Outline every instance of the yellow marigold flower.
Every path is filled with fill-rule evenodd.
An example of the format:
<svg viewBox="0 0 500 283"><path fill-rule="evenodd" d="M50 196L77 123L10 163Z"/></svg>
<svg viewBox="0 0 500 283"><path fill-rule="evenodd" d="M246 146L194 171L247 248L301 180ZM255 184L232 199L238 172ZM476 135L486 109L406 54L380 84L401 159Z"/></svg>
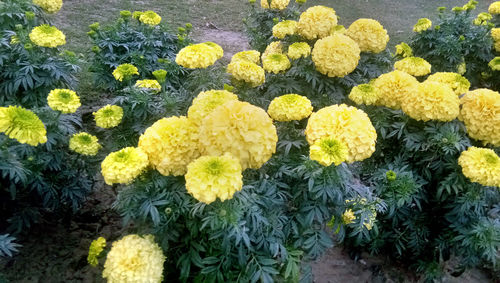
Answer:
<svg viewBox="0 0 500 283"><path fill-rule="evenodd" d="M488 65L492 70L496 71L500 71L500 57L496 57L490 61Z"/></svg>
<svg viewBox="0 0 500 283"><path fill-rule="evenodd" d="M313 108L310 101L307 97L296 94L287 94L274 98L271 102L268 109L268 113L272 119L283 122L287 121L300 120L304 119L310 116L312 112Z"/></svg>
<svg viewBox="0 0 500 283"><path fill-rule="evenodd" d="M500 187L500 157L492 149L473 147L469 147L467 150L462 152L458 160L458 164L462 167L462 171L465 177L466 177L472 181L480 184L486 186Z"/></svg>
<svg viewBox="0 0 500 283"><path fill-rule="evenodd" d="M18 106L9 106L7 107L0 107L0 132L6 134L9 138L14 139L21 143L36 146L41 143L45 143L47 140L45 126L36 114L31 111Z"/></svg>
<svg viewBox="0 0 500 283"><path fill-rule="evenodd" d="M373 105L377 103L380 94L379 93L378 89L371 84L363 84L353 87L349 95L349 99L353 101L357 104Z"/></svg>
<svg viewBox="0 0 500 283"><path fill-rule="evenodd" d="M212 48L214 51L216 55L217 59L219 59L223 57L224 51L223 53L223 48L219 45L213 42L205 42L201 44L204 44Z"/></svg>
<svg viewBox="0 0 500 283"><path fill-rule="evenodd" d="M309 40L312 40L325 37L330 35L333 27L337 25L338 20L334 9L328 7L322 6L314 6L309 8L300 15L299 21L297 26L297 30L300 35Z"/></svg>
<svg viewBox="0 0 500 283"><path fill-rule="evenodd" d="M177 64L186 68L206 68L214 64L218 59L218 55L216 49L206 44L201 43L187 46L180 50L176 57L176 62Z"/></svg>
<svg viewBox="0 0 500 283"><path fill-rule="evenodd" d="M165 257L161 248L154 240L153 235L146 235L143 237L134 234L125 236L120 240L113 242L112 247L107 256L102 276L107 279L107 283L126 283L141 282L160 283L163 279L163 269Z"/></svg>
<svg viewBox="0 0 500 283"><path fill-rule="evenodd" d="M34 4L42 8L45 12L50 13L56 13L62 8L63 2L62 0L33 0L33 4Z"/></svg>
<svg viewBox="0 0 500 283"><path fill-rule="evenodd" d="M353 39L358 45L361 51L362 52L366 52L379 53L385 50L389 39L387 32L379 22L375 20L371 19L358 19L350 25L346 32L346 35Z"/></svg>
<svg viewBox="0 0 500 283"><path fill-rule="evenodd" d="M32 28L32 30L29 35L30 40L35 44L42 47L46 47L53 48L66 44L65 35L58 29L56 27L45 24Z"/></svg>
<svg viewBox="0 0 500 283"><path fill-rule="evenodd" d="M316 42L312 51L312 59L317 70L321 73L330 77L343 77L356 69L360 58L360 50L356 42L344 35L336 33L336 34L320 39Z"/></svg>
<svg viewBox="0 0 500 283"><path fill-rule="evenodd" d="M195 198L202 203L210 204L218 198L222 201L232 198L235 192L242 189L243 182L242 169L239 160L229 155L222 156L203 156L195 160L188 165L185 177L186 181L186 190Z"/></svg>
<svg viewBox="0 0 500 283"><path fill-rule="evenodd" d="M290 35L294 35L296 31L297 26L297 22L292 20L284 20L286 21L282 21L275 25L272 29L273 36L279 39L282 39L286 37L284 36Z"/></svg>
<svg viewBox="0 0 500 283"><path fill-rule="evenodd" d="M453 90L448 85L432 81L425 81L417 86L413 91L408 92L406 96L402 97L402 102L401 106L404 113L416 120L420 120L425 122L431 120L445 121L445 122L454 120L458 116L459 112L460 100Z"/></svg>
<svg viewBox="0 0 500 283"><path fill-rule="evenodd" d="M490 5L488 9L488 12L493 15L500 14L500 1L496 1L491 4Z"/></svg>
<svg viewBox="0 0 500 283"><path fill-rule="evenodd" d="M170 175L179 176L185 174L189 163L200 156L198 148L198 127L184 116L174 117L164 118L157 121L145 131L139 140L139 146L148 154L150 162L157 171L166 176Z"/></svg>
<svg viewBox="0 0 500 283"><path fill-rule="evenodd" d="M150 89L156 92L158 92L161 90L161 86L157 80L152 80L149 79L145 80L140 80L136 81L135 85L136 87Z"/></svg>
<svg viewBox="0 0 500 283"><path fill-rule="evenodd" d="M349 164L355 161L360 161L370 157L375 150L375 144L377 137L375 129L366 113L356 108L343 104L339 105L333 105L319 110L310 116L305 132L307 140L311 145L325 137L333 136L340 141L347 145L349 149L349 153L346 160Z"/></svg>
<svg viewBox="0 0 500 283"><path fill-rule="evenodd" d="M416 78L404 72L396 70L392 72L382 75L374 81L373 86L379 90L379 95L378 99L377 104L394 109L400 109L402 97L406 96L410 92L419 84Z"/></svg>
<svg viewBox="0 0 500 283"><path fill-rule="evenodd" d="M92 135L85 132L75 133L70 139L69 142L69 146L70 150L83 155L91 156L95 156L99 150L102 146L98 142L98 138Z"/></svg>
<svg viewBox="0 0 500 283"><path fill-rule="evenodd" d="M492 19L492 15L488 13L482 12L483 13L479 13L476 19L473 20L473 24L476 25L487 25L490 20Z"/></svg>
<svg viewBox="0 0 500 283"><path fill-rule="evenodd" d="M272 54L281 54L283 53L281 41L273 41L275 42L271 42L266 48L261 57L262 61L269 55Z"/></svg>
<svg viewBox="0 0 500 283"><path fill-rule="evenodd" d="M466 68L466 64L464 60L463 62L458 65L457 68L457 73L461 75L464 75L466 73L467 69Z"/></svg>
<svg viewBox="0 0 500 283"><path fill-rule="evenodd" d="M279 54L278 53L274 54L270 54L264 58L262 62L264 70L265 70L270 73L274 73L277 74L290 68L291 64L287 56L283 54Z"/></svg>
<svg viewBox="0 0 500 283"><path fill-rule="evenodd" d="M134 11L132 14L132 18L137 19L135 20L139 20L140 16L144 13L141 11Z"/></svg>
<svg viewBox="0 0 500 283"><path fill-rule="evenodd" d="M265 72L263 68L252 62L243 60L240 60L235 62L230 63L227 67L227 72L236 80L245 82L249 84L253 87L261 86L265 81Z"/></svg>
<svg viewBox="0 0 500 283"><path fill-rule="evenodd" d="M491 30L491 35L493 39L495 42L500 41L500 28L494 28L492 29Z"/></svg>
<svg viewBox="0 0 500 283"><path fill-rule="evenodd" d="M191 105L188 110L188 119L198 126L201 125L203 119L211 113L214 109L230 100L238 100L237 95L231 92L224 90L208 90L210 91L200 92L198 95L193 101Z"/></svg>
<svg viewBox="0 0 500 283"><path fill-rule="evenodd" d="M260 57L261 55L259 51L253 50L249 50L247 51L242 51L237 53L233 55L231 59L231 63L239 61L248 61L258 65L259 63L260 65Z"/></svg>
<svg viewBox="0 0 500 283"><path fill-rule="evenodd" d="M275 152L278 138L276 130L272 120L263 109L252 105L246 102L232 100L218 107L213 111L204 119L200 128L200 145L204 155L220 156L226 153L229 153L240 160L243 170L247 168L257 169L270 159Z"/></svg>
<svg viewBox="0 0 500 283"><path fill-rule="evenodd" d="M165 82L166 78L168 72L166 70L162 69L159 69L152 72L153 75L159 83L161 83Z"/></svg>
<svg viewBox="0 0 500 283"><path fill-rule="evenodd" d="M324 166L329 166L333 163L337 166L346 161L349 154L349 148L345 143L334 137L330 136L331 137L324 137L318 140L312 145L310 147L310 159L316 161Z"/></svg>
<svg viewBox="0 0 500 283"><path fill-rule="evenodd" d="M346 225L353 223L355 222L356 217L352 209L346 209L342 216L342 223Z"/></svg>
<svg viewBox="0 0 500 283"><path fill-rule="evenodd" d="M456 94L459 95L463 94L469 91L470 86L470 82L464 77L457 73L449 72L439 72L429 76L426 81L430 81L439 82L445 84L446 84L453 89Z"/></svg>
<svg viewBox="0 0 500 283"><path fill-rule="evenodd" d="M474 139L482 141L486 144L491 144L494 146L500 146L500 93L498 92L487 89L475 89L477 90L467 92L461 99L461 109L459 119L463 121L467 129L468 135Z"/></svg>
<svg viewBox="0 0 500 283"><path fill-rule="evenodd" d="M126 64L122 64L116 67L112 74L113 74L114 78L119 81L122 82L123 80L127 81L131 79L133 75L139 75L138 69L134 65L127 63Z"/></svg>
<svg viewBox="0 0 500 283"><path fill-rule="evenodd" d="M407 44L404 42L399 43L401 44L396 45L396 55L399 55L403 57L404 58L413 56L413 52L411 47Z"/></svg>
<svg viewBox="0 0 500 283"><path fill-rule="evenodd" d="M154 26L159 25L162 19L158 14L153 11L144 11L146 12L142 12L139 17L139 21L143 23L152 26Z"/></svg>
<svg viewBox="0 0 500 283"><path fill-rule="evenodd" d="M414 32L418 32L419 33L426 30L430 29L432 26L432 21L427 18L422 18L417 21L418 22L414 25L413 30Z"/></svg>
<svg viewBox="0 0 500 283"><path fill-rule="evenodd" d="M59 111L65 114L71 113L75 113L81 105L80 100L78 96L74 91L67 89L53 89L49 94L47 98L48 104L50 108L56 111Z"/></svg>
<svg viewBox="0 0 500 283"><path fill-rule="evenodd" d="M311 48L309 44L305 42L295 42L288 47L288 52L287 54L290 59L295 60L300 58L309 56L311 52Z"/></svg>
<svg viewBox="0 0 500 283"><path fill-rule="evenodd" d="M288 5L290 1L291 0L261 0L261 7L265 9L270 9L268 8L282 10L286 8Z"/></svg>
<svg viewBox="0 0 500 283"><path fill-rule="evenodd" d="M107 105L94 112L93 113L94 119L96 123L97 126L101 128L112 128L117 126L121 123L123 116L123 108L119 106L115 105Z"/></svg>
<svg viewBox="0 0 500 283"><path fill-rule="evenodd" d="M140 147L127 147L118 151L110 153L103 161L101 164L101 172L107 185L112 185L116 183L121 184L129 184L146 169L149 164L148 156Z"/></svg>
<svg viewBox="0 0 500 283"><path fill-rule="evenodd" d="M425 59L417 57L407 57L403 59L398 61L394 64L395 71L396 70L403 71L413 76L423 76L429 74L431 71L431 66Z"/></svg>
<svg viewBox="0 0 500 283"><path fill-rule="evenodd" d="M94 267L98 265L98 257L102 252L103 251L105 246L106 246L106 239L102 237L100 237L97 239L92 241L89 250L87 261L90 265Z"/></svg>

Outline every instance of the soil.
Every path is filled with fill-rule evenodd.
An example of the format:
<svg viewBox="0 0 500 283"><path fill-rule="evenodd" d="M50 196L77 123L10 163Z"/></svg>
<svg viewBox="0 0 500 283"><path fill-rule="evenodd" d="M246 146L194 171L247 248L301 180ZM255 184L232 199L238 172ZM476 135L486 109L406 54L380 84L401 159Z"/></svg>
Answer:
<svg viewBox="0 0 500 283"><path fill-rule="evenodd" d="M218 44L223 48L224 52L224 60L225 58L228 62L234 54L241 51L249 50L250 48L247 37L241 32L230 31L219 29L212 24L207 23L204 28L199 29L195 31L193 36L196 41L211 41Z"/></svg>

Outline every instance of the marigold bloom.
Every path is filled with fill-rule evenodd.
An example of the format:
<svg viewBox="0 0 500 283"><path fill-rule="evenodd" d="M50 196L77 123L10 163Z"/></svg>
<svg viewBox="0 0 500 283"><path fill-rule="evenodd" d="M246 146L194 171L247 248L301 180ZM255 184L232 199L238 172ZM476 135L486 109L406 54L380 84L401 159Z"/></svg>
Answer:
<svg viewBox="0 0 500 283"><path fill-rule="evenodd" d="M352 209L346 209L342 216L342 223L346 225L353 223L355 222L356 217L353 212Z"/></svg>
<svg viewBox="0 0 500 283"><path fill-rule="evenodd" d="M411 47L407 44L404 42L399 43L401 44L396 45L396 55L399 55L403 57L404 58L413 56L413 51Z"/></svg>
<svg viewBox="0 0 500 283"><path fill-rule="evenodd" d="M332 136L330 137L324 137L318 140L310 146L310 159L318 162L324 166L329 166L333 163L337 166L346 161L349 154L349 149L347 145L343 142L336 138Z"/></svg>
<svg viewBox="0 0 500 283"><path fill-rule="evenodd" d="M152 80L148 79L146 80L140 80L136 81L135 86L140 88L144 88L152 90L155 92L159 92L161 90L161 86L157 80Z"/></svg>
<svg viewBox="0 0 500 283"><path fill-rule="evenodd" d="M112 74L113 74L114 78L119 81L122 82L123 80L127 81L131 79L133 75L139 75L138 69L134 65L127 63L126 64L122 64L116 67Z"/></svg>
<svg viewBox="0 0 500 283"><path fill-rule="evenodd" d="M267 46L261 57L262 61L269 55L272 54L282 54L283 52L282 45L281 41L273 41Z"/></svg>
<svg viewBox="0 0 500 283"><path fill-rule="evenodd" d="M231 100L218 107L213 111L204 119L200 128L200 144L203 155L221 156L226 153L229 153L240 160L243 170L247 168L260 168L264 163L268 161L275 152L278 139L276 129L271 119L263 109L252 105L246 102Z"/></svg>
<svg viewBox="0 0 500 283"><path fill-rule="evenodd" d="M357 44L350 38L344 35L336 33L336 34L320 39L316 42L312 51L312 59L317 70L321 73L330 77L343 77L356 69L360 58L360 50Z"/></svg>
<svg viewBox="0 0 500 283"><path fill-rule="evenodd" d="M416 120L420 120L425 122L431 120L436 120L445 122L453 120L458 117L460 101L458 97L452 89L448 85L437 82L427 81L420 84L411 91L402 97L402 102L401 106L404 113Z"/></svg>
<svg viewBox="0 0 500 283"><path fill-rule="evenodd" d="M118 183L119 184L129 184L146 169L149 164L148 156L141 148L131 147L127 147L118 151L110 153L103 161L101 164L101 172L104 178L106 184L111 185Z"/></svg>
<svg viewBox="0 0 500 283"><path fill-rule="evenodd" d="M261 0L261 7L265 9L270 9L268 8L282 10L286 8L288 5L290 0Z"/></svg>
<svg viewBox="0 0 500 283"><path fill-rule="evenodd" d="M261 55L259 51L253 50L249 50L247 51L242 51L237 53L233 55L231 59L231 63L239 61L248 61L258 65L259 63L260 65L260 57Z"/></svg>
<svg viewBox="0 0 500 283"><path fill-rule="evenodd" d="M194 123L184 116L164 118L157 121L144 132L139 139L139 146L148 154L150 162L155 169L165 176L171 175L178 176L185 174L189 163L200 156L198 145L198 129Z"/></svg>
<svg viewBox="0 0 500 283"><path fill-rule="evenodd" d="M95 121L97 126L101 128L112 128L117 126L121 123L123 116L123 108L119 106L115 105L106 105L97 111L93 113L94 119Z"/></svg>
<svg viewBox="0 0 500 283"><path fill-rule="evenodd" d="M292 20L284 20L286 21L282 21L275 25L272 29L273 36L279 39L282 39L286 37L284 36L290 35L294 35L296 31L297 27L297 22Z"/></svg>
<svg viewBox="0 0 500 283"><path fill-rule="evenodd" d="M400 109L402 97L406 96L410 92L418 85L418 81L412 76L404 72L396 70L392 72L388 73L382 75L374 81L373 86L379 90L379 96L377 102L377 104L394 109Z"/></svg>
<svg viewBox="0 0 500 283"><path fill-rule="evenodd" d="M232 198L235 192L242 189L243 182L242 169L239 160L229 155L222 156L203 156L195 160L188 165L185 177L186 181L186 190L195 198L203 203L210 204L218 198L222 201Z"/></svg>
<svg viewBox="0 0 500 283"><path fill-rule="evenodd" d="M97 239L92 241L90 246L89 248L89 252L87 257L87 261L90 265L94 267L98 265L98 257L102 252L103 251L105 246L106 246L106 239L102 237L100 237Z"/></svg>
<svg viewBox="0 0 500 283"><path fill-rule="evenodd" d="M488 12L493 15L500 14L500 1L496 1L491 4L490 5L488 9Z"/></svg>
<svg viewBox="0 0 500 283"><path fill-rule="evenodd" d="M44 24L33 28L29 35L30 40L35 44L42 47L54 48L62 45L66 44L65 36L60 30L53 26L46 24Z"/></svg>
<svg viewBox="0 0 500 283"><path fill-rule="evenodd" d="M219 58L217 50L210 46L204 43L200 43L187 46L180 50L176 57L176 62L177 64L186 68L206 68L214 64Z"/></svg>
<svg viewBox="0 0 500 283"><path fill-rule="evenodd" d="M166 70L162 69L159 69L152 72L153 75L159 83L161 83L165 82L166 78L168 72Z"/></svg>
<svg viewBox="0 0 500 283"><path fill-rule="evenodd" d="M430 73L431 71L431 65L425 59L417 57L407 57L403 59L398 61L394 64L394 69L396 70L403 71L413 76L424 76Z"/></svg>
<svg viewBox="0 0 500 283"><path fill-rule="evenodd" d="M223 48L219 45L213 42L205 42L201 44L204 44L212 48L216 55L217 59L218 59L222 58L224 53Z"/></svg>
<svg viewBox="0 0 500 283"><path fill-rule="evenodd" d="M458 164L462 167L462 171L465 177L484 186L500 187L500 158L492 149L473 147L471 147L462 152L458 160Z"/></svg>
<svg viewBox="0 0 500 283"><path fill-rule="evenodd" d="M50 13L56 13L62 8L63 2L62 0L33 0L33 4L34 4L42 8L45 12Z"/></svg>
<svg viewBox="0 0 500 283"><path fill-rule="evenodd" d="M309 44L305 42L295 42L288 47L288 52L287 54L290 59L295 60L300 58L309 56L311 53L311 48Z"/></svg>
<svg viewBox="0 0 500 283"><path fill-rule="evenodd" d="M350 93L348 97L357 104L373 105L377 103L380 94L379 93L378 89L371 84L362 84L352 88Z"/></svg>
<svg viewBox="0 0 500 283"><path fill-rule="evenodd" d="M430 81L439 82L447 85L452 88L457 95L459 95L463 94L468 91L469 91L470 86L470 82L464 77L457 73L449 72L438 72L429 76L426 81Z"/></svg>
<svg viewBox="0 0 500 283"><path fill-rule="evenodd" d="M283 54L270 54L264 58L262 62L264 70L265 70L270 73L274 73L277 74L290 68L291 64L287 56Z"/></svg>
<svg viewBox="0 0 500 283"><path fill-rule="evenodd" d="M243 60L240 60L235 62L230 63L227 67L227 72L235 79L247 83L253 87L261 86L265 81L265 72L263 68L252 62Z"/></svg>
<svg viewBox="0 0 500 283"><path fill-rule="evenodd" d="M496 71L500 71L500 57L496 57L490 61L488 65L492 70Z"/></svg>
<svg viewBox="0 0 500 283"><path fill-rule="evenodd" d="M143 23L152 26L154 26L159 25L162 19L158 14L153 11L144 11L146 12L142 12L139 17L139 21Z"/></svg>
<svg viewBox="0 0 500 283"><path fill-rule="evenodd" d="M65 114L71 113L75 113L81 105L80 100L78 96L74 91L67 89L53 89L49 94L47 98L48 104L50 108L56 111L59 111Z"/></svg>
<svg viewBox="0 0 500 283"><path fill-rule="evenodd" d="M336 26L338 20L334 9L328 7L322 6L314 6L309 8L300 15L299 21L297 26L297 30L300 35L309 40L312 40L329 36L334 26Z"/></svg>
<svg viewBox="0 0 500 283"><path fill-rule="evenodd" d="M198 126L202 123L203 119L211 113L214 109L230 100L238 100L237 95L231 92L224 90L208 90L210 91L200 92L197 97L193 99L192 105L188 108L188 119Z"/></svg>
<svg viewBox="0 0 500 283"><path fill-rule="evenodd" d="M10 106L6 107L0 107L0 132L6 134L10 139L15 139L19 142L28 144L32 146L36 146L41 143L45 143L47 141L46 130L44 125L37 115L31 111L18 106Z"/></svg>
<svg viewBox="0 0 500 283"><path fill-rule="evenodd" d="M312 112L313 108L310 101L307 97L296 94L287 94L274 98L271 102L268 109L268 113L272 119L283 122L287 121L300 120L304 119L310 116Z"/></svg>
<svg viewBox="0 0 500 283"><path fill-rule="evenodd" d="M417 21L413 28L413 31L419 33L426 30L430 29L432 26L432 21L427 18L422 18Z"/></svg>
<svg viewBox="0 0 500 283"><path fill-rule="evenodd" d="M163 279L163 268L165 257L160 246L156 244L152 235L146 235L142 237L138 235L128 235L117 241L113 242L111 249L107 256L102 276L107 279L107 283L122 283L143 282L160 283Z"/></svg>
<svg viewBox="0 0 500 283"><path fill-rule="evenodd" d="M487 89L475 89L477 90L467 92L461 99L461 107L459 119L463 121L466 127L469 136L474 139L482 141L486 144L491 144L494 146L500 146L500 93L498 92Z"/></svg>
<svg viewBox="0 0 500 283"><path fill-rule="evenodd" d="M387 32L379 22L375 20L371 19L358 19L350 25L346 32L346 35L353 39L358 45L361 51L362 52L366 52L379 53L385 50L389 39Z"/></svg>
<svg viewBox="0 0 500 283"><path fill-rule="evenodd" d="M92 135L85 132L75 133L70 139L69 142L69 146L70 150L83 155L91 156L95 156L102 147L98 142L98 138Z"/></svg>
<svg viewBox="0 0 500 283"><path fill-rule="evenodd" d="M493 39L495 42L500 41L500 28L494 28L492 29L491 30L491 35Z"/></svg>
<svg viewBox="0 0 500 283"><path fill-rule="evenodd" d="M319 110L310 116L305 132L308 143L312 145L323 138L332 136L347 145L349 149L349 153L346 160L349 164L355 161L360 161L370 157L375 150L375 144L377 137L375 129L366 113L356 108L343 104L339 105L333 105Z"/></svg>

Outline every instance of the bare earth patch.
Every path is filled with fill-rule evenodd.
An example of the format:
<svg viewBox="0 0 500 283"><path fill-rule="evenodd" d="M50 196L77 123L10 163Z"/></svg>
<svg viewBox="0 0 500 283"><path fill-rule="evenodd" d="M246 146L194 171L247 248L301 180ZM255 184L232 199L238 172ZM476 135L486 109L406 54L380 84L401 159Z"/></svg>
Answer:
<svg viewBox="0 0 500 283"><path fill-rule="evenodd" d="M224 58L228 60L236 53L242 51L251 49L250 48L247 37L243 33L235 31L230 31L214 28L210 28L206 27L195 30L193 36L196 41L211 41L220 45L224 50Z"/></svg>

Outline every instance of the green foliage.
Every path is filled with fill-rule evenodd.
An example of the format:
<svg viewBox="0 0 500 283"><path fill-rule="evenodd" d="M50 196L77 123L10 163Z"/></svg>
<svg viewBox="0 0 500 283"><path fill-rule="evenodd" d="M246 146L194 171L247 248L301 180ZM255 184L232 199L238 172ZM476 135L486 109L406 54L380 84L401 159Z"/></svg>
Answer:
<svg viewBox="0 0 500 283"><path fill-rule="evenodd" d="M39 18L41 17L43 22L45 22L45 16L41 8L33 4L31 0L5 0L0 3L0 29L2 32L8 30L15 30L15 26L18 24L24 25L28 25L30 21L26 18L26 12L34 12Z"/></svg>
<svg viewBox="0 0 500 283"><path fill-rule="evenodd" d="M10 257L14 254L12 253L18 252L17 248L22 246L14 242L16 238L11 236L8 234L3 234L1 235L0 236L0 257Z"/></svg>

